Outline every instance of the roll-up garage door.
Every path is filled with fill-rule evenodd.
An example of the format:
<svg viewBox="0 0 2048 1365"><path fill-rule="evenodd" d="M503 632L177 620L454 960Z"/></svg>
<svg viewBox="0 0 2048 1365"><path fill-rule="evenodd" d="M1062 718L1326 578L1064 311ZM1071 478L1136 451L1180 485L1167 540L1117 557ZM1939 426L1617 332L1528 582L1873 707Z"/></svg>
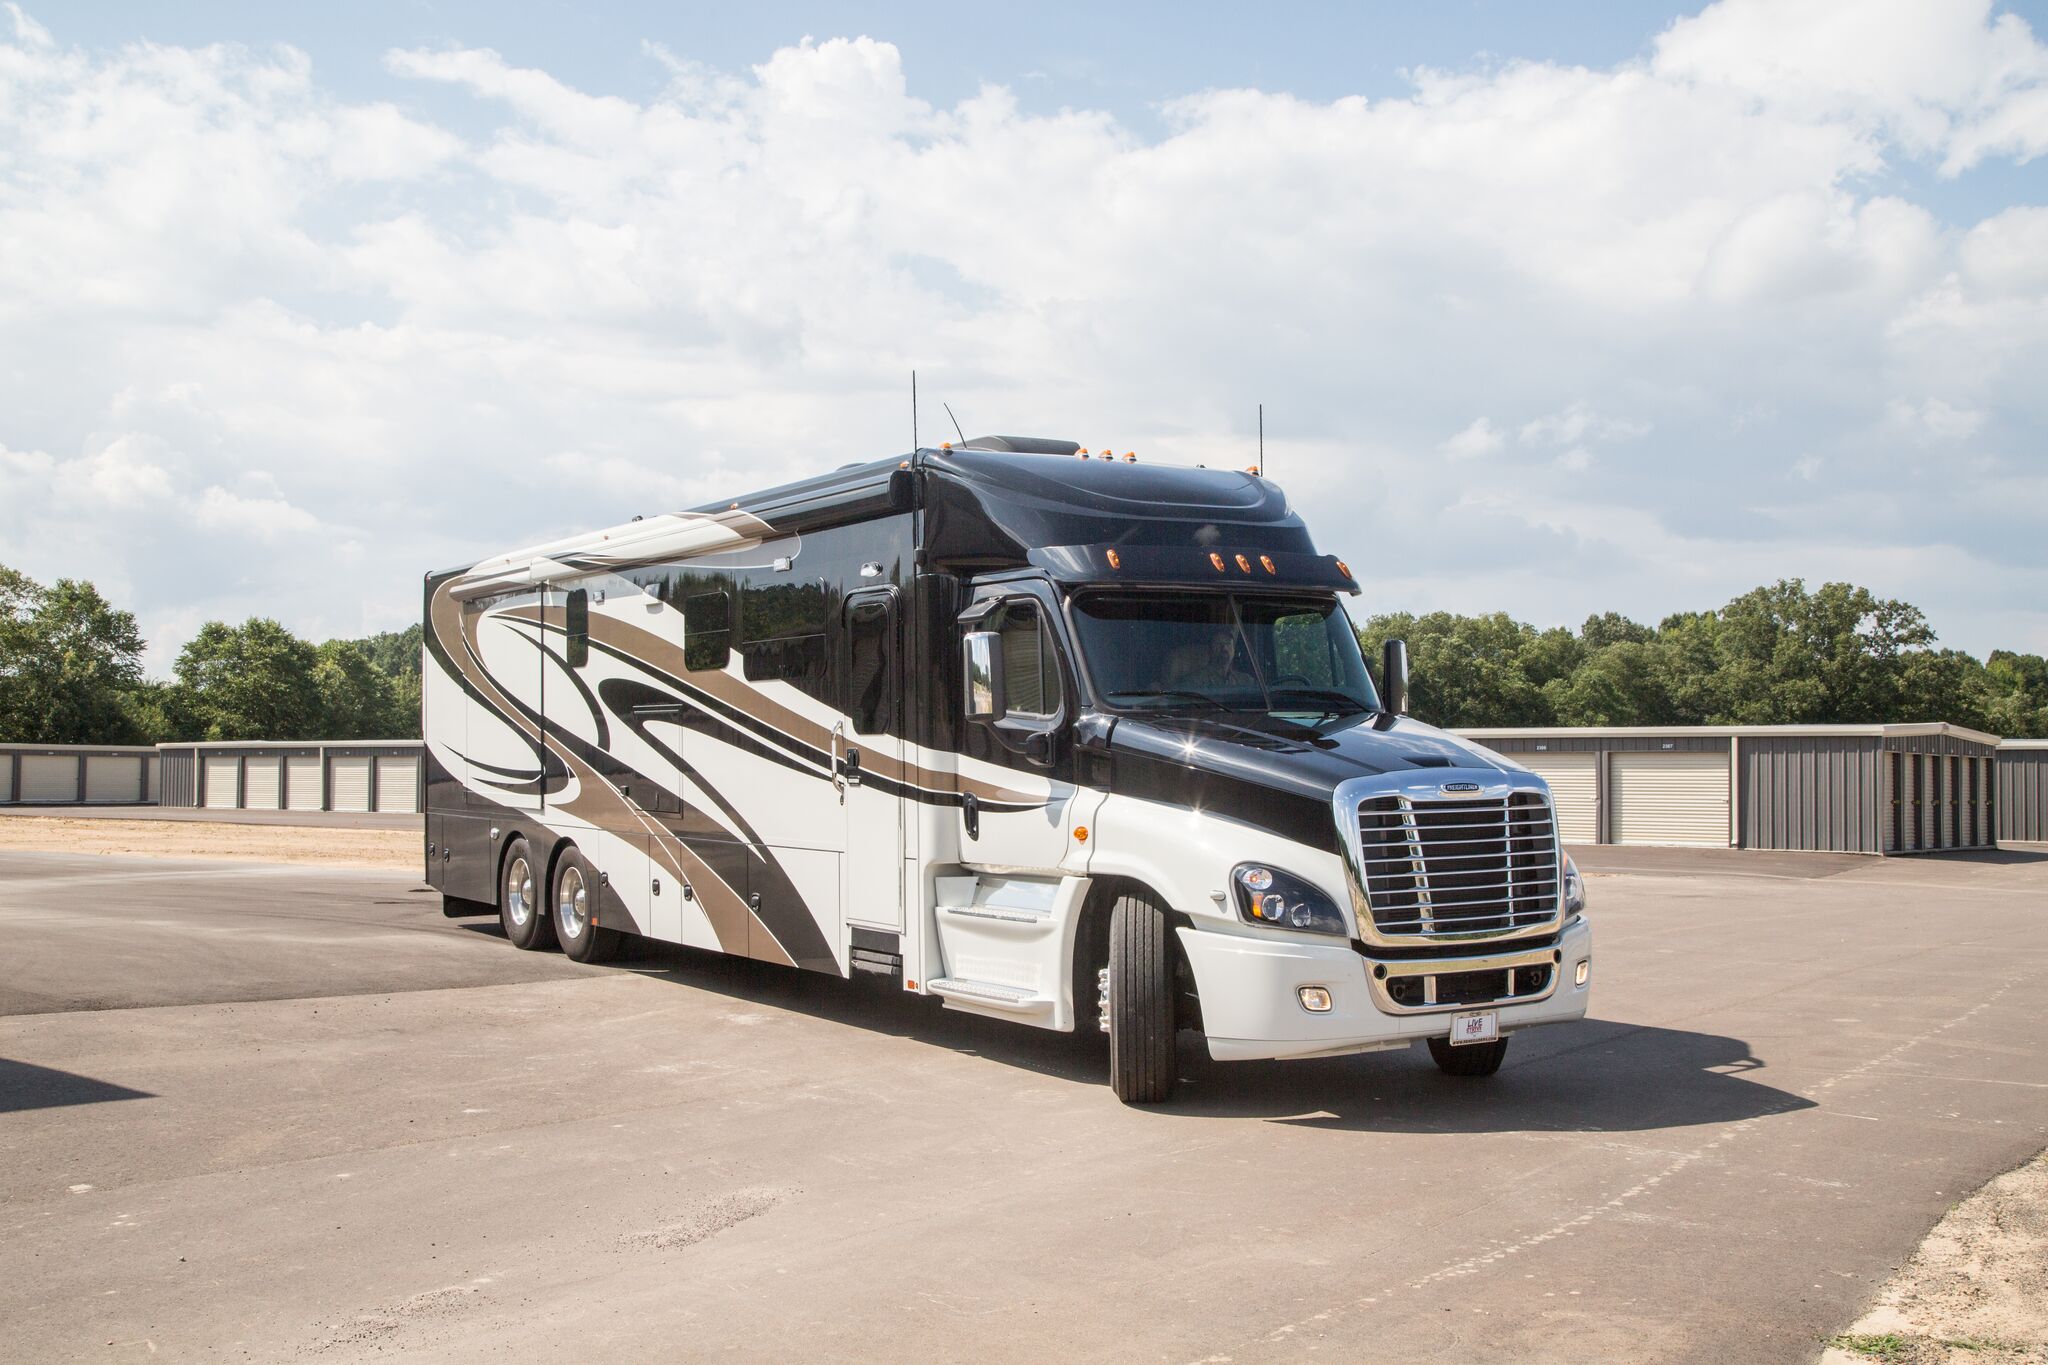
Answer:
<svg viewBox="0 0 2048 1365"><path fill-rule="evenodd" d="M331 760L331 769L333 788L333 809L337 811L366 811L370 810L371 770L372 760L368 757L338 757Z"/></svg>
<svg viewBox="0 0 2048 1365"><path fill-rule="evenodd" d="M74 756L23 755L20 760L20 801L70 803L78 801L78 762Z"/></svg>
<svg viewBox="0 0 2048 1365"><path fill-rule="evenodd" d="M1544 778L1551 787L1563 841L1568 844L1591 844L1597 842L1597 791L1595 755L1589 752L1524 752L1512 755L1513 760Z"/></svg>
<svg viewBox="0 0 2048 1365"><path fill-rule="evenodd" d="M273 757L251 757L246 762L244 772L245 791L243 805L252 810L274 810L280 808L281 780L281 760Z"/></svg>
<svg viewBox="0 0 2048 1365"><path fill-rule="evenodd" d="M209 755L204 758L205 779L204 788L204 807L209 808L236 808L240 803L238 772L240 760L236 757Z"/></svg>
<svg viewBox="0 0 2048 1365"><path fill-rule="evenodd" d="M416 813L419 808L418 792L419 760L409 757L380 757L376 761L377 808L379 812L398 813Z"/></svg>
<svg viewBox="0 0 2048 1365"><path fill-rule="evenodd" d="M287 784L287 808L296 811L317 811L323 809L322 770L319 755L288 756L285 761Z"/></svg>
<svg viewBox="0 0 2048 1365"><path fill-rule="evenodd" d="M138 756L99 755L86 757L85 800L89 802L122 803L137 803L143 798L143 759Z"/></svg>
<svg viewBox="0 0 2048 1365"><path fill-rule="evenodd" d="M1727 847L1730 841L1730 787L1729 758L1722 752L1660 751L1652 752L1615 752L1609 758L1611 815L1614 842L1626 844L1693 845Z"/></svg>

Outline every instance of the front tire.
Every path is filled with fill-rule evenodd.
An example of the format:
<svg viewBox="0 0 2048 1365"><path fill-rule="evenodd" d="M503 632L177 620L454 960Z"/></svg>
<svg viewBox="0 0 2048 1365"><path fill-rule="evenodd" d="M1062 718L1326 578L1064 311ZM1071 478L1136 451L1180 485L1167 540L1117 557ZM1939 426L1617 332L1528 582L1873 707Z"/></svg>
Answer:
<svg viewBox="0 0 2048 1365"><path fill-rule="evenodd" d="M564 850L558 864L552 898L554 933L565 955L580 963L600 963L608 960L617 952L619 933L601 927L594 921L601 884L594 870L575 848Z"/></svg>
<svg viewBox="0 0 2048 1365"><path fill-rule="evenodd" d="M1164 909L1147 895L1133 893L1120 898L1113 909L1109 937L1109 1001L1112 1087L1119 1100L1134 1105L1161 1103L1170 1097L1177 1079L1175 976L1169 925Z"/></svg>
<svg viewBox="0 0 2048 1365"><path fill-rule="evenodd" d="M532 849L524 838L514 838L506 852L498 894L499 917L507 938L515 947L525 950L542 950L554 945L554 936L546 906L540 894Z"/></svg>
<svg viewBox="0 0 2048 1365"><path fill-rule="evenodd" d="M1463 1077L1488 1077L1500 1070L1510 1040L1504 1037L1489 1043L1454 1046L1445 1038L1432 1038L1428 1040L1431 1056L1440 1070L1449 1075Z"/></svg>

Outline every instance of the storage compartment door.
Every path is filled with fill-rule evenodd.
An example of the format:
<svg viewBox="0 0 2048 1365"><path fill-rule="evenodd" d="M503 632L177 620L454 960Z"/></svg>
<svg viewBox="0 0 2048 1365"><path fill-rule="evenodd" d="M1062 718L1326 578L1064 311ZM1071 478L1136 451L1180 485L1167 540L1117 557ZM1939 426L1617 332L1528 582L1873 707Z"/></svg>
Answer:
<svg viewBox="0 0 2048 1365"><path fill-rule="evenodd" d="M78 800L78 760L72 755L23 755L20 760L20 802L73 803Z"/></svg>
<svg viewBox="0 0 2048 1365"><path fill-rule="evenodd" d="M417 813L419 809L419 760L411 757L380 757L376 761L377 810L381 813Z"/></svg>
<svg viewBox="0 0 2048 1365"><path fill-rule="evenodd" d="M89 802L131 804L141 801L143 794L143 759L138 756L88 756L86 763L86 785L85 800Z"/></svg>
<svg viewBox="0 0 2048 1365"><path fill-rule="evenodd" d="M321 759L316 755L290 756L285 761L286 791L286 808L296 811L320 811L323 806L322 773Z"/></svg>
<svg viewBox="0 0 2048 1365"><path fill-rule="evenodd" d="M1615 843L1728 847L1730 842L1730 792L1728 756L1723 752L1660 751L1656 752L1617 752L1610 755L1611 827Z"/></svg>
<svg viewBox="0 0 2048 1365"><path fill-rule="evenodd" d="M1592 844L1597 842L1597 801L1596 756L1589 752L1523 752L1508 756L1545 779L1551 787L1561 838L1565 844Z"/></svg>
<svg viewBox="0 0 2048 1365"><path fill-rule="evenodd" d="M372 761L368 756L334 757L330 764L333 792L332 809L343 812L364 812L370 810L371 774Z"/></svg>
<svg viewBox="0 0 2048 1365"><path fill-rule="evenodd" d="M282 765L280 758L252 758L246 760L244 770L244 807L256 810L275 810L280 808Z"/></svg>
<svg viewBox="0 0 2048 1365"><path fill-rule="evenodd" d="M206 808L231 809L240 806L239 774L240 760L230 756L208 755L204 757L204 804Z"/></svg>

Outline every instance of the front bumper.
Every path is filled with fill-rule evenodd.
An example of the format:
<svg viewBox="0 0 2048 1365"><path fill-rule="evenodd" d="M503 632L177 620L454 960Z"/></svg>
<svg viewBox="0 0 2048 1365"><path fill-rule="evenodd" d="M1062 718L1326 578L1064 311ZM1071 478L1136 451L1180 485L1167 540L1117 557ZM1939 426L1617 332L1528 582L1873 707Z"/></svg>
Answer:
<svg viewBox="0 0 2048 1365"><path fill-rule="evenodd" d="M1577 984L1579 965L1591 961L1591 930L1582 916L1568 923L1555 944L1535 952L1508 944L1491 953L1477 951L1455 962L1406 960L1379 964L1345 944L1249 936L1183 928L1177 931L1196 981L1211 1056L1221 1060L1314 1057L1405 1047L1417 1039L1448 1036L1450 1015L1463 1010L1498 1009L1501 1032L1580 1018L1586 1014L1591 986ZM1507 970L1537 959L1550 962L1556 954L1550 989L1535 998L1406 1009L1388 998L1386 980L1374 977L1376 964L1389 968L1389 979L1433 971ZM1300 1003L1299 990L1308 985L1328 990L1332 1008L1313 1014Z"/></svg>

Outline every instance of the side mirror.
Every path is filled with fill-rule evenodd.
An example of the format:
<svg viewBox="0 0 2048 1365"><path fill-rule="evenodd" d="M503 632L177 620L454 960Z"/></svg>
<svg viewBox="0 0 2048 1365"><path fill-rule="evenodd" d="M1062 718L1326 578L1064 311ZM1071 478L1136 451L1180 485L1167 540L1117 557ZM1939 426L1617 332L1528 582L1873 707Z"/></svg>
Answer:
<svg viewBox="0 0 2048 1365"><path fill-rule="evenodd" d="M997 634L993 632L972 632L965 635L963 646L965 715L970 720L993 721L1002 713L1002 655Z"/></svg>
<svg viewBox="0 0 2048 1365"><path fill-rule="evenodd" d="M1382 666L1382 704L1387 713L1406 716L1408 707L1409 675L1409 663L1407 647L1404 640L1392 639L1384 643Z"/></svg>

